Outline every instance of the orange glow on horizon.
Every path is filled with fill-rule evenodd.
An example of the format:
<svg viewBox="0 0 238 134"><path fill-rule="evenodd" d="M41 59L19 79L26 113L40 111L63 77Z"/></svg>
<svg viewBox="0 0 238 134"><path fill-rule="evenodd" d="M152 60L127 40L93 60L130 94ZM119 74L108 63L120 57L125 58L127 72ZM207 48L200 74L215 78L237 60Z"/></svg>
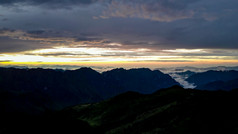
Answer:
<svg viewBox="0 0 238 134"><path fill-rule="evenodd" d="M0 62L0 65L3 66L15 66L34 66L36 67L42 65L53 65L51 66L57 65L68 66L66 65L81 66L100 66L104 67L107 66L111 66L116 68L118 67L133 68L146 67L150 68L163 67L170 67L189 66L202 66L229 65L238 65L238 60L199 60L201 61L187 62L160 62L162 61L156 62L151 62L147 61L139 62L131 62L121 61L117 61L111 62L113 61L103 62L99 61L93 62L89 61L81 62L7 62L9 61L4 62Z"/></svg>

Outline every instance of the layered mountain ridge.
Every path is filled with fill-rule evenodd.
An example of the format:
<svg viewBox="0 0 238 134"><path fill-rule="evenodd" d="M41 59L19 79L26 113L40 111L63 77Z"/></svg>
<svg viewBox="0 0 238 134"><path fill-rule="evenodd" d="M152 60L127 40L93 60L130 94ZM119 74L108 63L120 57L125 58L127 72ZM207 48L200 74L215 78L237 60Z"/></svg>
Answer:
<svg viewBox="0 0 238 134"><path fill-rule="evenodd" d="M197 86L196 89L207 90L231 90L237 88L238 88L238 71L233 70L219 71L210 70L210 71L203 72L199 73L196 73L187 78L186 81L190 82L188 83L193 83Z"/></svg>
<svg viewBox="0 0 238 134"><path fill-rule="evenodd" d="M116 69L106 72L100 73L90 68L82 68L75 70L67 70L65 71L61 70L43 69L39 68L35 69L27 69L5 68L0 68L0 93L2 105L5 111L10 112L22 111L41 112L45 111L46 109L51 110L59 110L66 107L79 104L97 102L114 96L124 92L130 91L134 91L142 93L151 93L157 90L162 88L166 88L175 85L180 85L168 75L163 73L159 71L153 71L147 68L124 70L126 69Z"/></svg>
<svg viewBox="0 0 238 134"><path fill-rule="evenodd" d="M34 134L49 133L65 133L72 134L76 133L121 134L136 134L140 133L153 134L175 134L173 133L182 134L188 133L191 134L212 134L210 133L222 134L227 133L232 134L236 134L238 130L237 124L238 120L236 104L238 100L238 89L227 92L228 91L206 91L191 89L184 89L178 86L172 86L174 87L159 90L151 94L141 94L137 92L129 91L109 99L96 103L76 105L76 106L66 108L62 111L50 113L40 116L18 115L12 115L10 114L2 116L1 121L5 123L0 126L0 130L5 134L23 133L27 134L36 133Z"/></svg>

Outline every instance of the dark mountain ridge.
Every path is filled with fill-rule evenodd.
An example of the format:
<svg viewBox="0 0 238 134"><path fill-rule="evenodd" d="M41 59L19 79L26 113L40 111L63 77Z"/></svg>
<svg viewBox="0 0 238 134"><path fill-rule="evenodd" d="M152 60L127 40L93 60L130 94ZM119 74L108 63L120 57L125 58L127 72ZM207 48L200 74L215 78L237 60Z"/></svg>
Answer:
<svg viewBox="0 0 238 134"><path fill-rule="evenodd" d="M129 88L131 90L129 91L134 91L147 94L152 93L159 89L164 88L170 87L174 85L179 85L178 83L167 74L163 74L163 73L157 70L151 71L150 69L146 68L132 69L126 70L122 68L118 68L120 69L115 69L108 71L102 73L103 77L104 77L108 87L105 89L109 89L112 91L111 89L116 90L116 94L121 93L128 91ZM111 91L106 91L109 92Z"/></svg>
<svg viewBox="0 0 238 134"><path fill-rule="evenodd" d="M185 80L189 82L190 83L194 83L197 87L197 89L214 90L230 90L236 88L238 88L238 85L236 84L238 79L238 71L232 70L228 70L230 71L209 71L200 73L196 73Z"/></svg>
<svg viewBox="0 0 238 134"><path fill-rule="evenodd" d="M97 102L105 99L119 94L128 91L134 91L142 93L151 93L161 88L164 88L178 84L178 83L169 76L158 71L152 71L148 69L132 69L128 70L122 69L117 69L106 72L100 73L90 68L82 68L75 70L68 70L64 71L60 70L44 69L39 68L33 69L0 68L0 96L4 96L0 98L2 104L0 104L5 106L3 110L11 112L18 111L25 112L29 112L35 111L36 113L45 111L46 109L51 110L59 110L65 107L79 104L84 103L88 103Z"/></svg>
<svg viewBox="0 0 238 134"><path fill-rule="evenodd" d="M164 134L186 134L184 133L193 134L212 134L210 133L223 134L225 133L234 134L238 133L238 129L237 125L238 119L238 111L236 107L238 99L238 90L226 91L207 91L187 89L186 90L178 86L175 86L170 88L158 90L152 94L142 94L135 92L129 91L104 101L97 103L79 105L67 108L59 112L48 113L39 117L37 116L19 116L5 115L2 121L5 121L4 125L0 126L5 133L37 133L48 133L46 132L57 133L62 132L70 134L79 133L93 133L134 134L140 133L157 134L157 133ZM23 117L28 123L21 123ZM53 124L58 125L55 128ZM9 121L13 123L5 123Z"/></svg>
<svg viewBox="0 0 238 134"><path fill-rule="evenodd" d="M65 109L63 112L67 113L70 117L68 118L74 118L88 122L91 127L95 128L97 132L108 133L126 133L130 134L143 133L152 133L171 134L176 133L203 134L214 133L218 134L229 133L238 133L238 127L234 125L238 122L237 110L235 106L238 99L238 94L237 89L229 92L221 91L208 92L210 91L193 90L189 89L185 90L179 86L175 86L170 88L161 90L149 95L145 95L134 92L127 92L103 102L89 105L81 105Z"/></svg>
<svg viewBox="0 0 238 134"><path fill-rule="evenodd" d="M210 90L224 90L229 91L233 89L238 88L238 79L233 79L235 80L223 81L216 81L208 83L203 85L198 85L200 86L196 87L197 89Z"/></svg>

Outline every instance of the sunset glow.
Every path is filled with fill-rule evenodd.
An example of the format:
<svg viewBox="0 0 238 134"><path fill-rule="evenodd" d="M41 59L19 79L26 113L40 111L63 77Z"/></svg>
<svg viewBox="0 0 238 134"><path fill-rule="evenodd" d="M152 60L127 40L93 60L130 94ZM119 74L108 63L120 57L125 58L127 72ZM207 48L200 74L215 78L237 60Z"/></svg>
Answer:
<svg viewBox="0 0 238 134"><path fill-rule="evenodd" d="M236 8L235 4L228 5L230 10L226 10L224 2L222 1L216 3L221 8L214 8L214 5L209 5L209 2L203 0L197 3L193 2L189 3L179 3L170 0L167 4L160 1L151 0L151 3L143 0L139 2L134 2L124 1L119 3L114 1L95 1L87 3L78 1L76 5L62 2L62 4L51 2L51 6L46 3L25 2L25 1L0 3L0 66L19 65L34 66L42 64L45 65L79 65L90 66L94 65L119 67L123 66L156 68L162 66L206 66L229 65L233 66L238 65L237 36L237 29L235 28L238 23L234 16L236 16ZM208 6L204 9L200 8L205 2ZM149 11L152 2L155 7ZM228 11L230 15L227 17Z"/></svg>

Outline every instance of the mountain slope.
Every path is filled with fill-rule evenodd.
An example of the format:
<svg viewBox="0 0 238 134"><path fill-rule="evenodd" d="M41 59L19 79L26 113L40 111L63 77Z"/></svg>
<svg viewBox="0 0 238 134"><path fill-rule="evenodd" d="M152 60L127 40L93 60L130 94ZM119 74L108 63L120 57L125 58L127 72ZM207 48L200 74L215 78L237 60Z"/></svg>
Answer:
<svg viewBox="0 0 238 134"><path fill-rule="evenodd" d="M106 99L124 92L130 91L134 91L142 93L150 93L154 91L159 89L178 84L169 76L158 71L152 71L148 69L137 69L125 70L121 68L122 72L118 69L102 73L102 74L90 68L82 68L75 70L71 70L62 71L64 70L41 69L40 68L34 69L0 68L0 93L1 99L0 107L3 107L0 111L17 112L21 112L38 113L43 112L49 110L59 110L69 106L85 103L99 102L100 101Z"/></svg>
<svg viewBox="0 0 238 134"><path fill-rule="evenodd" d="M146 133L154 133L169 134L178 133L185 134L183 133L195 134L214 133L218 134L229 133L238 133L238 127L235 125L238 121L237 109L235 107L238 100L238 91L224 92L213 92L194 90L185 90L180 87L172 87L172 88L161 90L150 95L144 95L134 92L128 92L115 97L106 101L94 104L81 105L66 109L62 112L70 118L88 122L98 133L123 133L127 134Z"/></svg>
<svg viewBox="0 0 238 134"><path fill-rule="evenodd" d="M114 69L110 71L104 72L102 74L107 84L107 88L105 89L113 89L114 95L128 91L134 91L142 93L152 93L159 89L163 88L167 88L172 86L175 85L180 85L173 78L166 74L164 74L158 70L153 71L147 68L133 69L126 70L122 68L118 68L120 69ZM111 91L106 91L109 92Z"/></svg>
<svg viewBox="0 0 238 134"><path fill-rule="evenodd" d="M229 91L233 89L238 88L238 79L236 79L232 80L223 82L225 81L216 81L212 82L202 85L198 86L197 89L210 90L224 90Z"/></svg>
<svg viewBox="0 0 238 134"><path fill-rule="evenodd" d="M47 109L52 110L58 110L70 106L82 103L91 102L97 102L103 99L101 98L95 89L102 90L98 85L96 81L100 75L99 73L95 71L88 68L82 68L78 70L72 71L57 71L49 69L26 69L4 68L0 68L0 93L2 96L6 96L2 94L9 94L8 97L2 98L3 105L8 105L5 110L10 111L18 111L27 112L26 108L32 108L38 105L42 112ZM48 101L42 101L46 99ZM16 110L16 106L18 107Z"/></svg>
<svg viewBox="0 0 238 134"><path fill-rule="evenodd" d="M197 73L191 76L187 79L185 80L188 81L189 83L193 83L197 86L205 85L206 84L217 81L222 81L224 82L236 79L238 79L238 71L234 71L233 70L229 71L209 71L201 73Z"/></svg>

